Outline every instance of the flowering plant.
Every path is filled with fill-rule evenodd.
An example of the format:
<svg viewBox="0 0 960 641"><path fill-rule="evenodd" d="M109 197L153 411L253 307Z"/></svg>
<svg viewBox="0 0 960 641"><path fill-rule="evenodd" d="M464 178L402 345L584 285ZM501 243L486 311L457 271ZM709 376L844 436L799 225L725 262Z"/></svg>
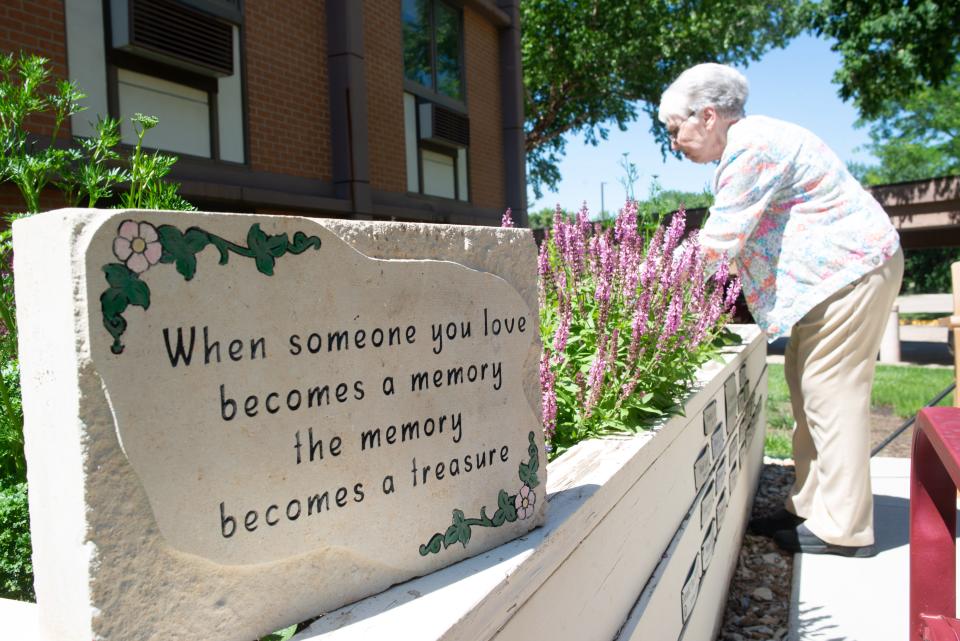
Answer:
<svg viewBox="0 0 960 641"><path fill-rule="evenodd" d="M586 207L569 220L558 207L552 228L541 246L539 256L539 298L541 335L544 343L540 367L544 427L551 458L558 455L580 440L610 433L639 431L649 420L678 410L677 403L694 379L698 367L717 353L719 345L732 339L724 329L741 286L736 278L728 280L728 266L722 263L711 276L694 230L685 238L685 211L681 208L667 225L645 239L638 230L637 204L628 201L609 230L590 223Z"/></svg>

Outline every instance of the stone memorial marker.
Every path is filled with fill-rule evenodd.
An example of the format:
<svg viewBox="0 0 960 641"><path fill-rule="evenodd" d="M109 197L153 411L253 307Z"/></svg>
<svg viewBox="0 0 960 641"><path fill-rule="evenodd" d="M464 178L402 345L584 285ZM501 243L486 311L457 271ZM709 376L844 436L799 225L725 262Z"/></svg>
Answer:
<svg viewBox="0 0 960 641"><path fill-rule="evenodd" d="M352 222L269 216L133 211L62 210L15 222L16 281L37 595L45 637L62 641L162 639L248 640L497 546L545 521L545 464L539 405L535 244L527 230Z"/></svg>

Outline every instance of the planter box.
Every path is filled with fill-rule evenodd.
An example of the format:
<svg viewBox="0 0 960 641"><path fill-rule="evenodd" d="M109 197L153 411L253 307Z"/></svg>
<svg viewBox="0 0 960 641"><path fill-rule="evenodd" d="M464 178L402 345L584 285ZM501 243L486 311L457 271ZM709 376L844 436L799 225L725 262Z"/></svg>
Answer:
<svg viewBox="0 0 960 641"><path fill-rule="evenodd" d="M761 466L765 426L766 344L755 326L735 326L745 342L702 368L699 387L685 402L686 415L671 418L655 430L638 435L583 442L549 466L547 523L520 539L327 614L295 637L294 641L478 640L550 639L554 641L618 640L699 641L716 637ZM22 623L20 638L29 641L40 637L33 633L36 608L15 608L8 601L1 610Z"/></svg>
<svg viewBox="0 0 960 641"><path fill-rule="evenodd" d="M671 418L655 430L636 435L583 442L550 465L548 477L548 523L523 538L326 615L294 640L442 639L446 640L587 639L711 639L718 628L762 461L766 392L765 341L755 326L735 326L744 343L724 354L723 362L710 362L700 371L699 388L685 401L685 415Z"/></svg>

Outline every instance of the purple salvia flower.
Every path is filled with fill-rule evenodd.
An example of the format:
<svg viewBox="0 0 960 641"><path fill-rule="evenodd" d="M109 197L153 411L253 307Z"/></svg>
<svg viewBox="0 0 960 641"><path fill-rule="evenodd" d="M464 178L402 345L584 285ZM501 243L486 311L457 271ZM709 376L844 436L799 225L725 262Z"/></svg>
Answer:
<svg viewBox="0 0 960 641"><path fill-rule="evenodd" d="M560 323L554 336L554 351L558 354L563 354L565 350L569 337L569 333L572 320L572 303L568 300L560 304Z"/></svg>
<svg viewBox="0 0 960 641"><path fill-rule="evenodd" d="M550 353L549 349L544 349L540 363L540 372L539 372L542 397L542 405L544 429L548 438L554 434L556 429L557 402L556 398L555 379L556 378L550 367L549 359Z"/></svg>
<svg viewBox="0 0 960 641"><path fill-rule="evenodd" d="M506 228L514 228L514 223L512 217L512 209L508 207L503 215L501 223L501 227Z"/></svg>
<svg viewBox="0 0 960 641"><path fill-rule="evenodd" d="M725 312L730 311L734 306L741 289L741 282L739 278L735 277L730 282L728 285L727 291L723 306Z"/></svg>
<svg viewBox="0 0 960 641"><path fill-rule="evenodd" d="M574 379L578 389L576 399L578 406L583 406L585 402L586 390L586 380L582 371L577 370Z"/></svg>

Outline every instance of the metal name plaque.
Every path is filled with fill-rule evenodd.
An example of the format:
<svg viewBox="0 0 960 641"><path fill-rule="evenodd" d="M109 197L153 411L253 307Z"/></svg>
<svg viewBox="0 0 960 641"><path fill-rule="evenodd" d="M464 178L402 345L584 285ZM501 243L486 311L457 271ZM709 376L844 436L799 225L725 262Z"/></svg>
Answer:
<svg viewBox="0 0 960 641"><path fill-rule="evenodd" d="M712 461L709 447L704 446L694 465L695 490L699 491L706 479L709 473L711 467Z"/></svg>
<svg viewBox="0 0 960 641"><path fill-rule="evenodd" d="M697 599L701 576L700 555L698 553L692 564L685 581L681 590L681 608L682 622L685 624L689 618Z"/></svg>
<svg viewBox="0 0 960 641"><path fill-rule="evenodd" d="M716 400L712 400L705 408L703 414L703 431L704 435L709 434L711 429L712 429L718 424L717 405Z"/></svg>
<svg viewBox="0 0 960 641"><path fill-rule="evenodd" d="M717 502L717 526L719 530L723 523L729 500L727 491L725 489L721 494Z"/></svg>
<svg viewBox="0 0 960 641"><path fill-rule="evenodd" d="M727 459L725 455L717 464L717 470L715 475L717 491L719 492L724 485L727 473Z"/></svg>
<svg viewBox="0 0 960 641"><path fill-rule="evenodd" d="M701 501L701 508L700 512L701 522L701 530L705 527L709 519L711 519L715 510L716 500L716 487L712 481L707 488Z"/></svg>
<svg viewBox="0 0 960 641"><path fill-rule="evenodd" d="M739 371L739 385L740 389L746 389L749 385L749 380L747 372L747 366L746 362L741 364Z"/></svg>
<svg viewBox="0 0 960 641"><path fill-rule="evenodd" d="M711 451L714 459L718 459L722 455L726 434L722 425L718 425L711 436Z"/></svg>
<svg viewBox="0 0 960 641"><path fill-rule="evenodd" d="M701 546L702 572L706 573L712 560L714 554L717 537L717 531L716 522L711 520Z"/></svg>
<svg viewBox="0 0 960 641"><path fill-rule="evenodd" d="M737 404L738 390L735 375L730 375L724 383L725 420L728 425L732 425L736 418L738 411Z"/></svg>
<svg viewBox="0 0 960 641"><path fill-rule="evenodd" d="M731 459L731 468L729 478L728 486L731 492L732 492L735 487L736 483L739 473L739 467L737 459Z"/></svg>

